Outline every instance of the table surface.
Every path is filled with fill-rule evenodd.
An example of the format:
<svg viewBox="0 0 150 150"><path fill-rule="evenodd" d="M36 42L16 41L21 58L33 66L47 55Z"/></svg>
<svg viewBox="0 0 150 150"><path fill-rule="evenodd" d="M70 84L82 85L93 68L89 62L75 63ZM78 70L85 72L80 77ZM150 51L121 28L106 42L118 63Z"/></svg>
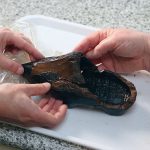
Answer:
<svg viewBox="0 0 150 150"><path fill-rule="evenodd" d="M57 18L67 20L74 22L101 28L110 27L123 27L134 28L141 31L150 32L150 21L149 17L150 11L150 1L144 0L122 0L118 1L114 0L100 0L102 1L96 0L69 0L71 1L65 0L61 1L57 0L38 0L26 1L22 0L18 1L12 0L1 0L0 11L0 25L7 26L11 25L11 23L23 16L35 14L39 14ZM0 142L5 144L15 146L22 149L65 149L89 149L84 147L49 137L45 136L29 131L3 123L0 123Z"/></svg>

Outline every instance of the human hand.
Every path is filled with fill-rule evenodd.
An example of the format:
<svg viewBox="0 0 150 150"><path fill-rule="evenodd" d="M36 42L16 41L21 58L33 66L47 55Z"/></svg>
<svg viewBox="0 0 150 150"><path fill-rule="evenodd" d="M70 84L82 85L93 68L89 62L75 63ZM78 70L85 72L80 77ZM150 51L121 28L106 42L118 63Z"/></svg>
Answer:
<svg viewBox="0 0 150 150"><path fill-rule="evenodd" d="M46 97L41 99L38 103L34 102L31 98L31 96L37 96L42 95L49 91L50 87L50 84L46 83L42 84L12 84L8 83L10 84L1 84L0 87L0 118L5 121L10 121L14 123L19 123L23 125L28 126L37 125L51 128L56 126L64 119L67 109L66 105L63 104L62 101L51 98Z"/></svg>
<svg viewBox="0 0 150 150"><path fill-rule="evenodd" d="M8 29L4 28L0 28L0 66L5 69L17 74L22 74L24 70L23 69L22 65L16 62L5 57L3 54L4 51L8 51L12 52L15 51L24 50L29 54L31 58L35 59L39 59L43 58L43 55L39 52L38 51L33 45L31 41L22 34L14 32Z"/></svg>
<svg viewBox="0 0 150 150"><path fill-rule="evenodd" d="M150 36L146 33L144 33L129 29L104 29L91 34L78 44L74 50L82 52L90 59L96 64L102 63L99 67L99 69L105 69L121 73L128 73L139 70L148 70L149 72L150 66L150 61L149 63L150 53Z"/></svg>

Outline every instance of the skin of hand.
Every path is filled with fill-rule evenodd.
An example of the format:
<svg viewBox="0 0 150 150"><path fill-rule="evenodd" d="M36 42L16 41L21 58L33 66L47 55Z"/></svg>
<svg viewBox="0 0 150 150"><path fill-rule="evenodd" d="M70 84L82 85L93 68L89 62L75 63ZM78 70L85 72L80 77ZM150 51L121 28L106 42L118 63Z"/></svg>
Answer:
<svg viewBox="0 0 150 150"><path fill-rule="evenodd" d="M5 28L0 28L0 65L2 68L10 71L17 74L22 74L23 72L24 71L22 66L16 62L7 58L2 54L6 51L15 52L21 50L23 50L27 52L33 60L40 59L44 57L33 45L31 41L22 34L14 32L9 29Z"/></svg>
<svg viewBox="0 0 150 150"><path fill-rule="evenodd" d="M88 36L84 39L76 46L74 50L79 51L85 54L93 63L98 64L103 63L97 67L101 70L105 69L120 73L132 73L130 72L141 70L145 70L149 71L150 69L150 34L136 31L132 29L115 29L109 28L111 29L104 29L93 33Z"/></svg>
<svg viewBox="0 0 150 150"><path fill-rule="evenodd" d="M49 83L37 84L16 84L6 83L0 85L0 117L2 120L20 124L26 126L31 126L36 125L45 127L52 128L58 125L65 117L67 109L67 106L60 101L53 98L43 97L40 101L36 102L32 100L32 96L37 96L42 95L46 93L50 90L50 85Z"/></svg>

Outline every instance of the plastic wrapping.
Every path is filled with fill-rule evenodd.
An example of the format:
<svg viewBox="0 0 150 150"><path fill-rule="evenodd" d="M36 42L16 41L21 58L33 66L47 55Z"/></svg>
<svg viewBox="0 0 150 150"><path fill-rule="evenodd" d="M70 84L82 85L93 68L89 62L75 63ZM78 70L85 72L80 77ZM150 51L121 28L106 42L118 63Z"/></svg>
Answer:
<svg viewBox="0 0 150 150"><path fill-rule="evenodd" d="M34 45L38 50L43 50L40 52L44 51L47 57L46 52L50 51L52 53L48 53L48 56L56 56L64 54L61 51L55 50L49 47L47 50L45 46L44 48L44 43L38 41L37 33L35 25L27 22L23 22L19 21L17 22L16 22L12 25L8 27L12 29L11 30L18 32L25 34L23 35L25 36L31 40ZM21 83L28 82L20 76L14 74L10 72L3 69L0 69L0 83ZM30 61L29 57L27 53L23 51L22 51L17 54L8 53L4 53L5 56L10 58L11 59L20 63L30 62L28 61Z"/></svg>
<svg viewBox="0 0 150 150"><path fill-rule="evenodd" d="M15 74L9 71L5 70L1 68L0 69L0 83L26 83L27 81L21 76ZM15 61L20 63L24 63L29 61L29 57L27 53L23 51L18 52L20 53L15 54L15 55L9 52L10 53L4 53L5 56Z"/></svg>
<svg viewBox="0 0 150 150"><path fill-rule="evenodd" d="M5 70L1 68L0 69L0 84L3 83L26 83L27 81L21 76L15 74L9 71ZM12 30L15 31L20 32L22 33L30 39L33 43L34 45L33 33L31 31L31 27L28 23L22 22L18 23L14 23L11 27ZM10 59L17 62L22 64L30 61L29 55L24 51L19 51L18 53L14 54L10 52L4 52L4 55Z"/></svg>

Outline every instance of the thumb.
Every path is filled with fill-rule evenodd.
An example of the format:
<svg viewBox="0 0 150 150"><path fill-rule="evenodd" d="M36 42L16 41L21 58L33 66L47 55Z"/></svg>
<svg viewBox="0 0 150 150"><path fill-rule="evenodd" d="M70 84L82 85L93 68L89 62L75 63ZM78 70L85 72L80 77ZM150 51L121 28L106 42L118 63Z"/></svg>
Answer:
<svg viewBox="0 0 150 150"><path fill-rule="evenodd" d="M91 59L95 59L99 58L103 56L109 52L113 51L115 46L115 44L111 38L107 38L105 39L98 44L94 49L90 51L86 54L87 58Z"/></svg>
<svg viewBox="0 0 150 150"><path fill-rule="evenodd" d="M50 90L50 84L48 83L44 83L40 84L21 84L20 87L21 85L20 90L21 90L25 92L28 96L37 96L42 95L46 93Z"/></svg>
<svg viewBox="0 0 150 150"><path fill-rule="evenodd" d="M22 66L20 65L22 64L19 64L16 62L12 60L11 60L2 54L0 54L0 66L4 69L8 70L16 74L22 74L24 70Z"/></svg>

